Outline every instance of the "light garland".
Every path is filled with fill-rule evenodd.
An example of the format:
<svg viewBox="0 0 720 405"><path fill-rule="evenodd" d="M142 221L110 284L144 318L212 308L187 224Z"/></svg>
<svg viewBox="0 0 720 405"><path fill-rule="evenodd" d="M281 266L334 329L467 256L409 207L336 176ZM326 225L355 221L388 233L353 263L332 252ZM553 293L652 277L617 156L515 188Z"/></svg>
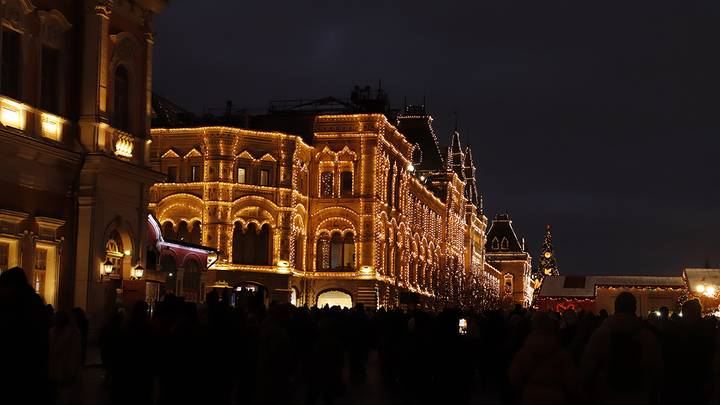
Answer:
<svg viewBox="0 0 720 405"><path fill-rule="evenodd" d="M289 274L296 278L374 280L386 286L396 286L426 297L459 300L459 293L472 282L470 275L479 274L484 287L500 289L495 268L484 266L484 223L468 205L464 196L464 182L454 173L430 173L426 183L444 187L445 201L440 198L408 168L415 147L381 114L320 116L315 119L315 147L305 144L299 137L275 132L260 132L220 126L176 129L152 129L156 162L180 157L170 146L189 150L192 158L204 159L204 180L196 183L163 183L153 186L150 209L162 212L161 218L179 220L191 217L178 211L182 205L191 206L201 220L203 240L223 252L223 258L215 267L221 270ZM227 263L232 254L232 237L235 222L245 229L249 223L270 226L272 245L271 260L284 266L253 266ZM329 258L329 243L322 244L323 235L331 236L335 232L354 236L355 272L316 272L319 247L322 257ZM273 186L237 183L232 180L239 160L266 164L276 180ZM342 194L342 175L350 171L352 182L351 197ZM192 149L199 139L205 156L196 156ZM173 200L178 195L192 196ZM366 275L361 268L371 269Z"/></svg>

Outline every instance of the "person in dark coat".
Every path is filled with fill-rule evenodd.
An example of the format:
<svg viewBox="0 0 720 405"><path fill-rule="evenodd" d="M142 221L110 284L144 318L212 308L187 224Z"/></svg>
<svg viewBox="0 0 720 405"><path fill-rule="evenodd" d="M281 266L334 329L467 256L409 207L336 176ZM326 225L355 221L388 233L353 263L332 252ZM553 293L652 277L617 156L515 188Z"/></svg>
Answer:
<svg viewBox="0 0 720 405"><path fill-rule="evenodd" d="M22 268L15 267L0 273L0 343L3 353L0 369L0 403L5 403L12 398L22 400L17 403L45 403L48 399L49 386L48 373L48 343L49 321L45 307L41 298L30 285Z"/></svg>

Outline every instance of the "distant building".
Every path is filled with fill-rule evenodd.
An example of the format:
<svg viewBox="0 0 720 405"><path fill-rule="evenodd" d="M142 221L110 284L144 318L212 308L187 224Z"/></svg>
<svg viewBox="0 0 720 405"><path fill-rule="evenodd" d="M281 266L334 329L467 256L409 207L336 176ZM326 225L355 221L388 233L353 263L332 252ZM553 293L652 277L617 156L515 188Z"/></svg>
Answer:
<svg viewBox="0 0 720 405"><path fill-rule="evenodd" d="M539 309L547 310L562 311L567 309L588 310L596 313L603 309L610 313L614 313L614 299L622 292L630 292L637 298L637 314L643 316L664 306L675 312L679 312L680 300L687 292L687 285L682 276L545 276L537 301Z"/></svg>
<svg viewBox="0 0 720 405"><path fill-rule="evenodd" d="M397 127L389 122L384 94L373 98L357 88L350 103L332 98L277 107L268 115L235 120L229 113L226 126L216 117L207 124L157 120L152 133L151 160L154 170L165 173L168 179L151 187L149 207L160 222L163 235L168 239L191 240L218 250L219 260L206 274L205 286L228 286L232 291L259 290L266 300L289 301L298 305L362 303L369 307L388 306L413 301L428 307L450 304L473 305L475 300L498 300L502 274L485 257L487 219L483 215L470 154L453 155L445 162L432 127L432 119L421 106L408 106L397 119ZM183 113L164 100L155 102L156 117L184 117ZM352 113L373 108L384 109L383 113ZM462 151L456 133L452 149ZM339 113L322 115L330 108Z"/></svg>
<svg viewBox="0 0 720 405"><path fill-rule="evenodd" d="M527 306L531 305L533 297L533 282L531 277L532 265L532 259L525 246L524 239L520 240L515 232L509 214L497 214L493 220L487 234L485 248L487 262L502 274L501 285L501 295L507 300Z"/></svg>

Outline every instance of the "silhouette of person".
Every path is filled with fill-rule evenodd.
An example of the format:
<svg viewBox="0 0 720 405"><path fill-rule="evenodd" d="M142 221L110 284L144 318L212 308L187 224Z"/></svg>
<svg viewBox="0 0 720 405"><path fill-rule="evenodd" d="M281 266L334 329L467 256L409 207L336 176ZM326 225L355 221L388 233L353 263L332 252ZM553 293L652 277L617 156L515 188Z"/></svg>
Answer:
<svg viewBox="0 0 720 405"><path fill-rule="evenodd" d="M82 366L82 340L81 333L72 322L69 314L63 310L56 312L54 324L49 333L49 376L54 389L55 404L60 405L75 403L78 399L78 391Z"/></svg>
<svg viewBox="0 0 720 405"><path fill-rule="evenodd" d="M523 405L550 404L559 405L576 403L581 396L578 388L580 382L576 368L570 356L561 346L557 322L549 317L547 313L537 312L532 317L532 330L512 362L509 371L509 376L511 383L520 389L519 403Z"/></svg>
<svg viewBox="0 0 720 405"><path fill-rule="evenodd" d="M0 369L0 395L6 399L21 398L23 403L39 403L47 401L48 395L48 333L49 319L41 298L30 285L22 268L15 267L0 273L0 343L3 353Z"/></svg>
<svg viewBox="0 0 720 405"><path fill-rule="evenodd" d="M615 300L615 313L611 316L595 331L587 345L582 361L582 366L589 394L598 404L650 404L656 401L656 391L660 376L662 375L663 363L659 345L653 333L646 328L642 320L636 316L636 298L629 292L621 292Z"/></svg>

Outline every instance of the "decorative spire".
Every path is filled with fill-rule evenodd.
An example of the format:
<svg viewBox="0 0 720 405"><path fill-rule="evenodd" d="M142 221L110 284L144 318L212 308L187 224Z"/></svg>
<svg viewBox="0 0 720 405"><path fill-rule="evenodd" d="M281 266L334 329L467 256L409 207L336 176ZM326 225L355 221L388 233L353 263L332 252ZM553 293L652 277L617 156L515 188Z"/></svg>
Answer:
<svg viewBox="0 0 720 405"><path fill-rule="evenodd" d="M464 166L465 155L462 150L460 140L460 133L456 130L453 132L451 145L448 149L447 171L455 171L460 178L464 180L463 166Z"/></svg>
<svg viewBox="0 0 720 405"><path fill-rule="evenodd" d="M463 172L466 181L465 188L465 197L470 203L481 208L482 203L478 193L477 184L475 177L476 168L472 156L471 149L468 145L465 149Z"/></svg>

